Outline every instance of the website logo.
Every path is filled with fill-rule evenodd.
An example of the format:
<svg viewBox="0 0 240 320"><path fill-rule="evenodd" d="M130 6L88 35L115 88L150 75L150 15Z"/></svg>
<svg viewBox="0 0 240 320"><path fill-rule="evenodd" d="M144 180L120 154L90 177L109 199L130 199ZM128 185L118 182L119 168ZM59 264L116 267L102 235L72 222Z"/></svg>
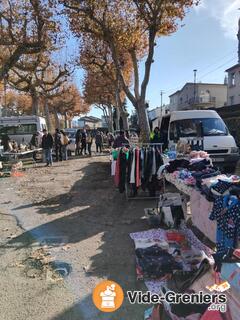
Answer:
<svg viewBox="0 0 240 320"><path fill-rule="evenodd" d="M105 280L107 281L103 281L96 286L93 292L93 294L92 298L95 305L100 311L105 312L113 312L120 308L123 302L124 298L124 294L122 289L120 285L115 282L110 280Z"/></svg>

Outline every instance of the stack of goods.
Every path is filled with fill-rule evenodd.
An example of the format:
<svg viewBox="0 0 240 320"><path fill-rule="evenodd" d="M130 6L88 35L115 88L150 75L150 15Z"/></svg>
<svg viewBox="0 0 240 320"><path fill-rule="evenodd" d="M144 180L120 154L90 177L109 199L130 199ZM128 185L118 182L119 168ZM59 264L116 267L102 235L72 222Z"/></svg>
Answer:
<svg viewBox="0 0 240 320"><path fill-rule="evenodd" d="M121 194L125 191L126 184L130 185L131 192L131 196L136 196L139 188L141 187L143 191L147 190L149 191L149 195L153 197L156 195L156 191L160 189L159 182L157 178L157 170L163 163L160 150L159 148L155 147L140 148L136 147L137 148L122 148L113 151L113 159L116 159L114 163L112 161L112 175L114 175L115 183Z"/></svg>
<svg viewBox="0 0 240 320"><path fill-rule="evenodd" d="M167 283L176 289L180 290L188 288L193 282L205 273L209 269L210 265L214 261L207 255L209 250L210 249L205 250L205 246L201 244L193 234L189 231L191 234L189 239L189 233L185 233L184 229L180 231L174 230L153 229L148 231L130 234L135 243L136 267L137 279L144 280L146 285L151 292L155 293L159 293L160 288Z"/></svg>
<svg viewBox="0 0 240 320"><path fill-rule="evenodd" d="M207 178L212 177L221 173L212 166L212 162L208 154L204 151L191 151L187 160L186 158L180 159L171 160L166 164L160 167L158 171L158 178L160 179L164 173L171 178L180 182L188 186L193 186L198 185L202 178Z"/></svg>
<svg viewBox="0 0 240 320"><path fill-rule="evenodd" d="M240 177L235 175L227 176L224 174L220 174L218 175L206 178L202 177L204 178L199 179L198 187L201 191L202 194L206 197L208 201L214 202L217 197L220 196L229 195L227 194L238 195L240 192Z"/></svg>

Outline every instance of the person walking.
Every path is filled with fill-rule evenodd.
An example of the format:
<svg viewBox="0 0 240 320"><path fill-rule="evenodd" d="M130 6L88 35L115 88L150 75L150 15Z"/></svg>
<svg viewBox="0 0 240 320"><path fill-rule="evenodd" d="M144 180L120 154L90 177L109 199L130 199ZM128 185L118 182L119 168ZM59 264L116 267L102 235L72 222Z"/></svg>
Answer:
<svg viewBox="0 0 240 320"><path fill-rule="evenodd" d="M80 155L81 139L81 131L79 128L76 133L75 138L76 148L75 153L76 157L78 155Z"/></svg>
<svg viewBox="0 0 240 320"><path fill-rule="evenodd" d="M69 143L69 139L65 131L63 130L60 131L61 137L61 146L62 158L64 161L68 160L67 151L67 147Z"/></svg>
<svg viewBox="0 0 240 320"><path fill-rule="evenodd" d="M37 132L33 134L31 139L30 142L30 149L33 150L36 148L39 148L39 140L38 135L39 137L39 132ZM37 158L36 155L37 157L37 152L33 152L33 159L36 163Z"/></svg>
<svg viewBox="0 0 240 320"><path fill-rule="evenodd" d="M102 135L100 131L97 131L96 138L95 136L96 150L97 154L99 149L100 153L102 153L102 147L103 139Z"/></svg>
<svg viewBox="0 0 240 320"><path fill-rule="evenodd" d="M45 158L46 164L46 166L52 166L53 161L52 156L52 150L54 141L52 136L45 128L43 131L42 143L42 147L44 151Z"/></svg>
<svg viewBox="0 0 240 320"><path fill-rule="evenodd" d="M111 149L112 146L114 141L114 137L112 133L110 131L107 136L108 136L108 144Z"/></svg>
<svg viewBox="0 0 240 320"><path fill-rule="evenodd" d="M57 128L55 131L54 140L55 149L56 161L59 162L57 161L62 161L62 151L61 134L60 129Z"/></svg>
<svg viewBox="0 0 240 320"><path fill-rule="evenodd" d="M80 155L84 154L83 153L83 150L85 155L87 154L86 149L87 145L86 144L86 139L87 135L86 133L86 129L83 129L81 136L81 144Z"/></svg>
<svg viewBox="0 0 240 320"><path fill-rule="evenodd" d="M86 140L87 144L87 148L89 155L90 156L91 156L91 152L92 142L93 139L91 134L89 131L87 134Z"/></svg>

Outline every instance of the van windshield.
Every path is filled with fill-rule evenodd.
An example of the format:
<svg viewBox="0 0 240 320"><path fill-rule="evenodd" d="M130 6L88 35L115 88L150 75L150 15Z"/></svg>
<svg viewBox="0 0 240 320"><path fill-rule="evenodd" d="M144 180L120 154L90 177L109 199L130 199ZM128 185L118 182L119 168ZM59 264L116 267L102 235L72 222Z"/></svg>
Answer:
<svg viewBox="0 0 240 320"><path fill-rule="evenodd" d="M37 132L37 125L35 124L22 124L18 126L16 126L0 127L0 133L10 135L17 135L32 134Z"/></svg>
<svg viewBox="0 0 240 320"><path fill-rule="evenodd" d="M228 130L222 119L218 118L200 118L196 119L189 119L179 120L175 122L176 127L178 134L179 137L192 137L197 136L198 128L200 123L202 123L203 131L203 135L206 136L215 136L228 135Z"/></svg>

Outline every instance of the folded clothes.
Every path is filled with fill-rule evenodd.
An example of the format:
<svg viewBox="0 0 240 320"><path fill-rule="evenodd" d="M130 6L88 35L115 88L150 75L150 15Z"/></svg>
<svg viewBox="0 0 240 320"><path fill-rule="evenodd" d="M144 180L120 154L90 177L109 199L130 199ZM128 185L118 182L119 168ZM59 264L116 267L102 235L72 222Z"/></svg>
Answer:
<svg viewBox="0 0 240 320"><path fill-rule="evenodd" d="M201 171L205 169L209 166L211 165L211 161L206 159L202 159L204 160L194 163L190 164L188 168L191 171Z"/></svg>
<svg viewBox="0 0 240 320"><path fill-rule="evenodd" d="M148 248L142 249L136 249L135 254L136 252L137 261L143 272L145 278L160 278L167 274L172 273L174 269L175 270L181 270L183 267L181 263L175 261L174 257L165 250L164 250L157 246L153 246Z"/></svg>
<svg viewBox="0 0 240 320"><path fill-rule="evenodd" d="M214 202L217 196L213 194L209 188L205 185L202 185L201 188L201 195L202 193L209 202Z"/></svg>
<svg viewBox="0 0 240 320"><path fill-rule="evenodd" d="M166 166L166 171L170 173L172 173L178 169L179 168L188 168L190 163L188 160L184 159L177 159L173 161L170 161L168 166Z"/></svg>
<svg viewBox="0 0 240 320"><path fill-rule="evenodd" d="M195 281L201 277L210 269L210 265L208 260L204 259L200 264L199 268L197 270L191 271L175 271L172 276L170 280L167 283L167 288L175 292L180 292L182 293L186 291Z"/></svg>
<svg viewBox="0 0 240 320"><path fill-rule="evenodd" d="M216 190L217 194L222 195L232 186L232 182L222 181L224 180L218 180L218 182L211 188L213 193L214 190L215 192Z"/></svg>

